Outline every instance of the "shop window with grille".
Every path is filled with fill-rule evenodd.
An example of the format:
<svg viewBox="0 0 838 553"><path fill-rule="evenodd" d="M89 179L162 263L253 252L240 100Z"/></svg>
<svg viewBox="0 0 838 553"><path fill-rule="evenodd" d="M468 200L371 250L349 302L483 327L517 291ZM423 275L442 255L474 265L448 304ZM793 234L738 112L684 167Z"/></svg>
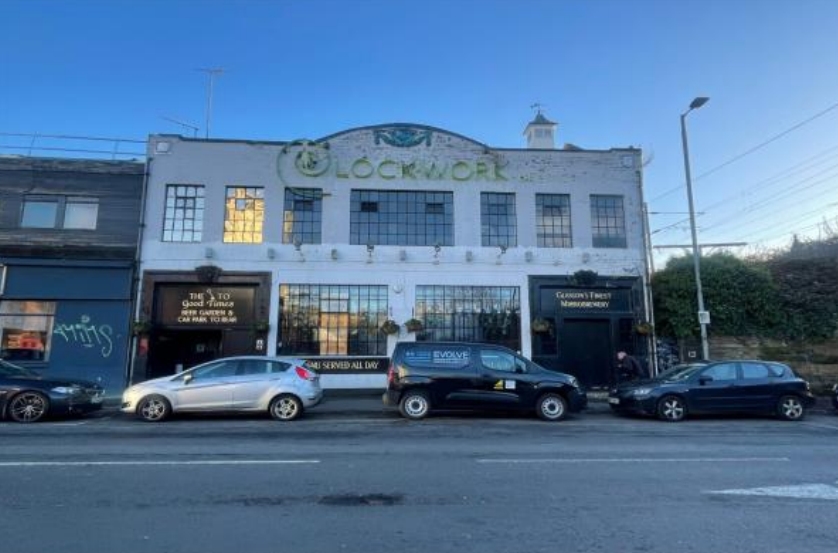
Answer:
<svg viewBox="0 0 838 553"><path fill-rule="evenodd" d="M350 243L358 245L441 246L454 246L453 192L353 190L351 196L350 231Z"/></svg>
<svg viewBox="0 0 838 553"><path fill-rule="evenodd" d="M204 194L204 185L167 185L166 189L165 210L163 232L163 242L198 242L202 240L205 201Z"/></svg>
<svg viewBox="0 0 838 553"><path fill-rule="evenodd" d="M286 188L284 200L283 227L283 243L288 244L300 243L305 244L321 244L322 214L322 189Z"/></svg>
<svg viewBox="0 0 838 553"><path fill-rule="evenodd" d="M384 285L329 285L307 284L282 284L280 288L280 333L278 350L281 355L355 356L370 355L382 356L387 354L387 336L379 329L388 316L388 287Z"/></svg>
<svg viewBox="0 0 838 553"><path fill-rule="evenodd" d="M568 248L572 247L570 195L565 194L536 194L536 213L537 247L551 247Z"/></svg>
<svg viewBox="0 0 838 553"><path fill-rule="evenodd" d="M615 195L591 195L590 198L593 247L602 248L627 248L623 196Z"/></svg>
<svg viewBox="0 0 838 553"><path fill-rule="evenodd" d="M226 192L223 242L228 243L246 243L255 244L262 243L263 237L264 207L264 188L258 187L227 187Z"/></svg>
<svg viewBox="0 0 838 553"><path fill-rule="evenodd" d="M423 322L423 330L417 334L417 341L458 341L500 344L517 351L521 349L520 332L520 288L499 286L466 286L418 285L416 289L415 317Z"/></svg>
<svg viewBox="0 0 838 553"><path fill-rule="evenodd" d="M517 245L517 229L515 199L515 193L504 193L482 192L481 197L481 233L483 246L498 246L513 247Z"/></svg>

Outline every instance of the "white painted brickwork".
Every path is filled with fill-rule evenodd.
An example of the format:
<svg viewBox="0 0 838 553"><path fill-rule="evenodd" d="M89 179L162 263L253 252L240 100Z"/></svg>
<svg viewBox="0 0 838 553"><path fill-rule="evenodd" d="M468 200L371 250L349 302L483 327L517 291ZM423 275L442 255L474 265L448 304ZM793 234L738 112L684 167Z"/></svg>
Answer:
<svg viewBox="0 0 838 553"><path fill-rule="evenodd" d="M295 170L294 157L300 148L291 148L282 155L283 144L239 141L205 141L162 135L150 137L150 167L142 248L142 270L190 270L210 262L228 271L271 271L273 275L268 354L275 354L278 322L278 288L281 283L350 284L388 284L392 319L402 322L411 318L416 284L512 285L520 287L523 355L530 355L528 275L566 275L587 268L607 276L645 275L640 175L641 151L632 148L605 151L493 149L444 130L420 128L432 131L430 146L423 143L408 148L375 143L374 128L361 128L328 137L330 164L322 176L308 177ZM453 191L455 247L444 247L436 258L433 247L377 246L370 259L366 246L349 246L351 189ZM222 243L225 186L264 186L266 204L264 242L260 245ZM202 243L161 242L166 184L198 184L207 186ZM278 172L278 160L283 179L291 186L323 189L322 245L303 245L299 253L293 245L282 244L282 222L285 187ZM480 192L515 192L519 244L502 255L499 247L481 248ZM536 193L563 193L571 196L573 248L536 248L535 199ZM624 249L592 248L589 194L623 195L628 247ZM381 171L386 177L396 173L400 162L455 164L460 161L460 179L482 162L483 179L455 180L449 173L445 179L405 178L384 179L377 173L367 178L342 178L339 173L351 173L351 162L366 157L375 167L381 160L394 160ZM350 387L381 386L383 375L326 376L324 384ZM507 180L490 180L496 163ZM391 352L397 338L391 337L389 347ZM361 174L368 168L363 163L358 168ZM413 339L403 332L399 339Z"/></svg>

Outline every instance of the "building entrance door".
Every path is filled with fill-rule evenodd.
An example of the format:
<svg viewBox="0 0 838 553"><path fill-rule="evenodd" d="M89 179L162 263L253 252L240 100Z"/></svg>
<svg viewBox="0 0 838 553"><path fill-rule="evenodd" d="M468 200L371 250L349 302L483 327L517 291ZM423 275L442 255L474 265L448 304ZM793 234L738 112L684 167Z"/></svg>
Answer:
<svg viewBox="0 0 838 553"><path fill-rule="evenodd" d="M149 347L149 378L156 378L177 373L178 369L185 370L202 363L212 360L221 356L222 337L222 330L160 330L153 335Z"/></svg>
<svg viewBox="0 0 838 553"><path fill-rule="evenodd" d="M608 319L564 319L559 331L559 350L564 371L575 376L587 387L604 387L611 384L614 362L612 355L611 325Z"/></svg>

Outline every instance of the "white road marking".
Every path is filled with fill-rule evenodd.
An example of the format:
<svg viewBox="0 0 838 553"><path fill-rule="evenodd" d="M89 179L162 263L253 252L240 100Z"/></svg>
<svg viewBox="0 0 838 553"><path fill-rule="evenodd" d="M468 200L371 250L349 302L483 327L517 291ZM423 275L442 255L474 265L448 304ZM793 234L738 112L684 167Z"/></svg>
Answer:
<svg viewBox="0 0 838 553"><path fill-rule="evenodd" d="M703 492L708 494L723 495L774 497L800 499L818 499L838 501L838 487L825 484L804 484L800 485L767 487L744 489L735 489L711 491Z"/></svg>
<svg viewBox="0 0 838 553"><path fill-rule="evenodd" d="M222 466L227 465L269 465L318 464L321 460L311 459L242 459L238 460L177 460L143 461L139 460L115 461L18 461L0 462L0 467L77 467L100 466L173 466L196 465Z"/></svg>
<svg viewBox="0 0 838 553"><path fill-rule="evenodd" d="M558 458L536 459L476 459L477 463L519 464L542 463L565 464L604 463L723 463L750 462L790 462L789 457L751 457L705 458L658 458L651 457L647 458Z"/></svg>
<svg viewBox="0 0 838 553"><path fill-rule="evenodd" d="M838 430L838 426L831 425L827 424L823 424L810 422L802 422L798 423L800 424L813 427L824 428L828 428L834 430Z"/></svg>

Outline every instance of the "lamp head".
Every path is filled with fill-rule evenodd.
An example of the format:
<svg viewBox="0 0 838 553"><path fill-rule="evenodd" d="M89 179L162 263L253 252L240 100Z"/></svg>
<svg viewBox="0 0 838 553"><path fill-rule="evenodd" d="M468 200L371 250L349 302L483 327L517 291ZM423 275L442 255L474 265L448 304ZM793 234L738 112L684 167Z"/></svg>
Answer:
<svg viewBox="0 0 838 553"><path fill-rule="evenodd" d="M697 109L701 107L709 101L709 97L696 97L691 103L689 107L692 110Z"/></svg>

